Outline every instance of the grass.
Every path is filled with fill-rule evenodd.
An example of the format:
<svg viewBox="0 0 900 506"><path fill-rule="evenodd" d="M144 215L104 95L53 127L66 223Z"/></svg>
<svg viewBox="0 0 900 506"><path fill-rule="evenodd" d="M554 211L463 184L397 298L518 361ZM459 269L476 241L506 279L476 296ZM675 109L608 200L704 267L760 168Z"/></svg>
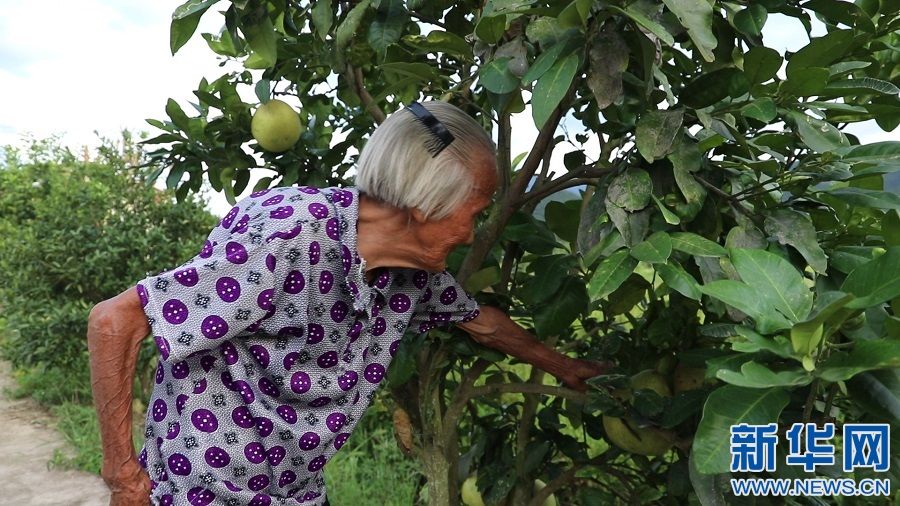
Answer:
<svg viewBox="0 0 900 506"><path fill-rule="evenodd" d="M391 422L373 412L364 417L359 426L342 449L335 455L325 468L326 485L330 502L336 506L353 506L363 504L377 504L387 506L409 506L416 503L417 484L421 478L417 462L401 453L393 436Z"/></svg>
<svg viewBox="0 0 900 506"><path fill-rule="evenodd" d="M92 406L88 406L67 402L50 409L58 421L57 428L70 447L65 450L56 449L50 463L51 468L75 469L99 474L102 463L101 443L96 413Z"/></svg>

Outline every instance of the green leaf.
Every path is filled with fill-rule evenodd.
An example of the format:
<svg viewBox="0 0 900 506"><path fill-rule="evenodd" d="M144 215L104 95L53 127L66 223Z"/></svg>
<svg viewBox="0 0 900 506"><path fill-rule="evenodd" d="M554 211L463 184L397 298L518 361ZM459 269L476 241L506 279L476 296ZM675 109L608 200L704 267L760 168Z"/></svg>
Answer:
<svg viewBox="0 0 900 506"><path fill-rule="evenodd" d="M411 339L407 338L402 338L391 364L391 368L388 370L387 379L391 386L400 386L407 382L416 372L416 357L423 344L424 334L420 337Z"/></svg>
<svg viewBox="0 0 900 506"><path fill-rule="evenodd" d="M885 141L862 145L845 147L835 151L843 160L849 162L857 162L864 161L875 162L900 161L900 141Z"/></svg>
<svg viewBox="0 0 900 506"><path fill-rule="evenodd" d="M741 108L740 112L743 116L756 119L764 123L770 123L777 115L775 103L771 98L763 97L748 104Z"/></svg>
<svg viewBox="0 0 900 506"><path fill-rule="evenodd" d="M848 146L849 142L842 132L829 123L809 116L805 114L793 111L789 111L788 116L793 120L797 127L800 137L807 146L814 151L821 153L835 150L844 146Z"/></svg>
<svg viewBox="0 0 900 506"><path fill-rule="evenodd" d="M271 20L268 15L263 15L253 22L249 22L242 25L242 29L253 52L251 56L245 63L245 67L259 69L269 68L273 66L277 60L277 33Z"/></svg>
<svg viewBox="0 0 900 506"><path fill-rule="evenodd" d="M870 307L892 299L900 295L900 247L895 246L888 249L886 253L854 269L847 277L841 287L842 291L853 294L857 298L846 305L850 308L859 309Z"/></svg>
<svg viewBox="0 0 900 506"><path fill-rule="evenodd" d="M731 493L726 480L730 473L712 474L704 474L698 471L696 467L696 452L691 451L688 464L690 481L697 498L702 506L729 506L724 496Z"/></svg>
<svg viewBox="0 0 900 506"><path fill-rule="evenodd" d="M676 225L680 224L680 218L674 213L670 210L655 196L651 195L658 208L662 214L666 223L672 225Z"/></svg>
<svg viewBox="0 0 900 506"><path fill-rule="evenodd" d="M315 29L322 41L326 40L327 35L333 25L333 14L330 0L317 0L312 10L312 18Z"/></svg>
<svg viewBox="0 0 900 506"><path fill-rule="evenodd" d="M804 356L811 356L818 346L823 338L824 326L820 324L816 326L796 324L791 330L791 341L793 348L797 354Z"/></svg>
<svg viewBox="0 0 900 506"><path fill-rule="evenodd" d="M892 340L859 340L855 342L854 347L849 353L835 352L823 363L819 367L816 372L817 376L827 381L843 381L851 378L861 372L876 369L888 369L900 367L900 341Z"/></svg>
<svg viewBox="0 0 900 506"><path fill-rule="evenodd" d="M805 371L801 369L793 369L776 372L754 361L750 361L743 364L740 372L724 369L716 372L716 377L727 383L741 387L754 388L768 388L788 386L802 386L811 383L813 378Z"/></svg>
<svg viewBox="0 0 900 506"><path fill-rule="evenodd" d="M744 94L749 86L747 79L741 71L735 68L723 68L707 73L701 73L698 77L687 83L680 95L680 100L689 107L696 109L701 109L714 104L730 96L734 97Z"/></svg>
<svg viewBox="0 0 900 506"><path fill-rule="evenodd" d="M779 256L764 250L736 248L730 251L730 256L735 268L743 281L752 287L773 306L793 322L803 321L809 313L812 306L813 298L812 293L808 287L804 284L802 275L794 266Z"/></svg>
<svg viewBox="0 0 900 506"><path fill-rule="evenodd" d="M201 35L207 43L211 50L217 54L224 56L237 57L238 55L238 51L230 32L227 30L223 30L218 37L210 33L202 33Z"/></svg>
<svg viewBox="0 0 900 506"><path fill-rule="evenodd" d="M751 48L744 56L743 70L747 80L751 85L765 82L775 77L782 64L782 59L778 52L773 49L761 46Z"/></svg>
<svg viewBox="0 0 900 506"><path fill-rule="evenodd" d="M519 79L508 70L508 65L509 57L503 57L505 58L495 59L479 68L479 83L486 89L492 92L500 94L509 93L518 88L520 83Z"/></svg>
<svg viewBox="0 0 900 506"><path fill-rule="evenodd" d="M537 305L555 294L575 263L573 257L569 255L558 254L541 256L532 261L529 266L529 270L535 275L528 279L523 287L522 297L528 304Z"/></svg>
<svg viewBox="0 0 900 506"><path fill-rule="evenodd" d="M590 11L593 0L574 0L561 11L557 17L561 27L584 27L590 15Z"/></svg>
<svg viewBox="0 0 900 506"><path fill-rule="evenodd" d="M579 54L572 53L556 63L543 75L539 79L534 87L531 101L533 117L536 127L540 130L560 103L567 92L580 66Z"/></svg>
<svg viewBox="0 0 900 506"><path fill-rule="evenodd" d="M731 280L716 280L699 287L701 292L724 302L753 318L760 332L766 334L791 327L791 323L775 310L768 300L747 284Z"/></svg>
<svg viewBox="0 0 900 506"><path fill-rule="evenodd" d="M652 182L649 173L642 169L636 168L632 168L617 176L611 183L607 192L607 200L617 206L629 211L636 211L644 208L649 204L652 190Z"/></svg>
<svg viewBox="0 0 900 506"><path fill-rule="evenodd" d="M784 81L780 85L779 90L780 94L804 97L818 95L824 90L829 77L829 73L827 69L819 67L810 67L797 70Z"/></svg>
<svg viewBox="0 0 900 506"><path fill-rule="evenodd" d="M734 26L741 32L746 35L753 37L759 37L763 34L761 31L766 21L768 12L765 7L759 4L751 4L746 8L738 12L734 16Z"/></svg>
<svg viewBox="0 0 900 506"><path fill-rule="evenodd" d="M675 110L656 110L645 113L638 121L636 127L636 143L638 150L645 159L650 162L663 157L670 151L674 140L681 131L683 116L683 109Z"/></svg>
<svg viewBox="0 0 900 506"><path fill-rule="evenodd" d="M505 32L507 17L504 13L499 15L483 16L477 23L475 29L475 35L482 41L488 44L497 44Z"/></svg>
<svg viewBox="0 0 900 506"><path fill-rule="evenodd" d="M204 12L220 0L189 0L178 7L173 11L172 18L174 20L182 19L198 13Z"/></svg>
<svg viewBox="0 0 900 506"><path fill-rule="evenodd" d="M341 51L347 47L353 39L370 4L371 0L362 0L352 8L343 21L337 28L335 37L337 50Z"/></svg>
<svg viewBox="0 0 900 506"><path fill-rule="evenodd" d="M634 246L631 250L630 254L639 261L643 261L649 263L665 263L672 251L672 243L669 236L666 232L660 231L653 234L646 240Z"/></svg>
<svg viewBox="0 0 900 506"><path fill-rule="evenodd" d="M613 254L602 261L597 268L588 285L588 295L592 301L602 298L616 290L630 275L638 264L639 261L630 256L627 249L623 249Z"/></svg>
<svg viewBox="0 0 900 506"><path fill-rule="evenodd" d="M869 67L873 63L862 61L847 61L845 62L839 62L834 64L829 67L829 72L831 76L835 76L856 70Z"/></svg>
<svg viewBox="0 0 900 506"><path fill-rule="evenodd" d="M673 249L679 250L694 256L703 257L723 257L729 253L724 247L697 234L688 232L676 232L671 235Z"/></svg>
<svg viewBox="0 0 900 506"><path fill-rule="evenodd" d="M589 68L586 81L594 96L599 110L604 109L619 100L623 93L623 75L628 66L629 54L629 48L616 27L609 25L605 25L600 34L591 40L589 52Z"/></svg>
<svg viewBox="0 0 900 506"><path fill-rule="evenodd" d="M863 77L831 82L825 88L826 91L834 91L841 95L845 95L853 93L869 93L872 91L883 94L895 96L900 94L900 88L889 82L869 77Z"/></svg>
<svg viewBox="0 0 900 506"><path fill-rule="evenodd" d="M396 43L400 40L404 27L409 19L409 15L403 4L403 0L381 0L375 18L369 28L367 40L372 48L381 53L385 51L389 45Z"/></svg>
<svg viewBox="0 0 900 506"><path fill-rule="evenodd" d="M791 339L794 350L803 355L810 354L817 347L823 336L824 325L826 321L833 326L839 325L841 321L836 322L828 321L833 315L849 303L854 298L852 294L836 291L828 291L819 296L816 302L817 306L807 320L795 324L791 330ZM850 312L844 311L838 316L842 320L849 316Z"/></svg>
<svg viewBox="0 0 900 506"><path fill-rule="evenodd" d="M735 331L746 341L736 341L732 343L732 350L744 353L755 353L761 351L766 351L783 358L796 359L793 351L791 342L781 335L777 335L770 337L765 337L744 326L736 326Z"/></svg>
<svg viewBox="0 0 900 506"><path fill-rule="evenodd" d="M709 474L729 472L731 459L730 452L730 427L741 423L754 424L766 424L778 421L781 411L789 401L789 395L784 389L778 388L765 389L747 388L727 385L717 389L710 394L704 407L703 415L695 436L692 448L692 457L699 472Z"/></svg>
<svg viewBox="0 0 900 506"><path fill-rule="evenodd" d="M547 224L551 231L564 240L571 242L575 241L577 237L581 204L581 200L574 199L566 202L554 201L549 202L544 209L544 216Z"/></svg>
<svg viewBox="0 0 900 506"><path fill-rule="evenodd" d="M689 35L695 46L707 62L711 62L715 60L713 52L718 42L712 31L713 15L712 6L705 0L663 0L666 5L676 16L682 25L686 27Z"/></svg>
<svg viewBox="0 0 900 506"><path fill-rule="evenodd" d="M219 0L205 0L201 1L193 0L189 0L186 3L181 5L173 12L172 21L170 25L170 51L173 56L189 40L195 31L203 14L214 4Z"/></svg>
<svg viewBox="0 0 900 506"><path fill-rule="evenodd" d="M865 372L855 375L846 385L855 402L861 405L867 413L886 420L896 425L900 422L900 369L881 370L870 372Z"/></svg>
<svg viewBox="0 0 900 506"><path fill-rule="evenodd" d="M788 79L799 70L814 67L825 67L840 58L852 48L853 30L834 30L822 37L813 39L808 45L802 48L790 57L786 70Z"/></svg>
<svg viewBox="0 0 900 506"><path fill-rule="evenodd" d="M491 286L497 283L501 280L501 273L499 267L495 266L490 266L479 270L472 274L466 279L465 290L469 293L474 295Z"/></svg>
<svg viewBox="0 0 900 506"><path fill-rule="evenodd" d="M673 172L677 185L682 193L688 206L695 206L698 208L702 205L707 193L706 189L693 177L684 166L676 162L677 158L670 158L673 162Z"/></svg>
<svg viewBox="0 0 900 506"><path fill-rule="evenodd" d="M455 33L439 30L435 30L430 32L424 37L420 35L405 35L402 40L406 43L414 47L423 51L432 53L437 52L447 53L468 60L472 60L472 47L461 37Z"/></svg>
<svg viewBox="0 0 900 506"><path fill-rule="evenodd" d="M522 84L527 84L536 80L542 76L564 55L569 55L577 46L572 42L577 38L573 37L560 40L542 52L530 67L521 80Z"/></svg>
<svg viewBox="0 0 900 506"><path fill-rule="evenodd" d="M854 187L846 187L826 190L827 194L832 195L856 207L867 207L879 209L900 210L900 195L892 192L880 191Z"/></svg>
<svg viewBox="0 0 900 506"><path fill-rule="evenodd" d="M628 5L623 9L613 5L608 6L609 9L624 15L630 18L642 27L670 46L674 46L674 38L662 25L652 20L637 8L637 1Z"/></svg>
<svg viewBox="0 0 900 506"><path fill-rule="evenodd" d="M177 127L184 131L189 131L189 119L180 106L175 100L169 98L165 107L166 113Z"/></svg>
<svg viewBox="0 0 900 506"><path fill-rule="evenodd" d="M825 274L827 267L827 257L817 241L815 228L809 216L791 209L778 209L765 219L765 229L768 234L777 239L780 244L792 246L798 251L815 271L821 274Z"/></svg>
<svg viewBox="0 0 900 506"><path fill-rule="evenodd" d="M687 273L679 263L670 258L666 264L658 264L654 266L664 283L670 288L680 293L686 297L699 301L702 295L698 283L691 275Z"/></svg>
<svg viewBox="0 0 900 506"><path fill-rule="evenodd" d="M579 279L571 276L566 278L561 287L547 303L535 309L534 316L535 330L540 337L544 338L561 333L581 314L587 309L589 301L583 282Z"/></svg>
<svg viewBox="0 0 900 506"><path fill-rule="evenodd" d="M270 99L271 95L270 80L266 79L260 79L254 87L255 94L259 101L263 104L267 103Z"/></svg>

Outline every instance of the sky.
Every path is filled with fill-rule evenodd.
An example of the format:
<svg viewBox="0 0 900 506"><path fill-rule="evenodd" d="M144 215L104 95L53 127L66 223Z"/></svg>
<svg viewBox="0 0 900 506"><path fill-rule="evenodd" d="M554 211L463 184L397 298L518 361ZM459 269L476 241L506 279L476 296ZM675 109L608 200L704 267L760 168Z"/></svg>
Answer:
<svg viewBox="0 0 900 506"><path fill-rule="evenodd" d="M211 80L224 73L214 55L198 35L203 32L218 32L222 22L216 6L205 14L195 35L175 56L171 55L168 42L171 13L183 1L125 2L118 0L45 0L37 4L18 0L0 0L0 95L6 99L0 108L0 145L21 145L28 135L39 139L59 134L63 144L79 154L85 146L93 150L99 143L99 136L116 139L123 128L155 135L159 132L145 122L146 118L165 118L164 106L168 98L174 98L188 111L198 82L204 77ZM765 44L782 53L786 50L795 51L809 42L799 22L781 15L770 15L763 31ZM528 107L524 112L514 116L512 156L528 151L537 135ZM896 132L886 134L872 122L851 125L847 130L867 142L897 139ZM211 211L221 217L230 207L223 197L208 190ZM577 148L558 146L550 166L561 166L564 154ZM598 150L595 143L587 143L586 156L596 158ZM571 136L580 131L580 122L566 121ZM246 195L256 180L272 173L262 170L252 178ZM245 101L254 102L252 90L248 87L242 94ZM825 34L824 27L817 23L813 36ZM25 21L35 19L36 9L40 10L40 22Z"/></svg>

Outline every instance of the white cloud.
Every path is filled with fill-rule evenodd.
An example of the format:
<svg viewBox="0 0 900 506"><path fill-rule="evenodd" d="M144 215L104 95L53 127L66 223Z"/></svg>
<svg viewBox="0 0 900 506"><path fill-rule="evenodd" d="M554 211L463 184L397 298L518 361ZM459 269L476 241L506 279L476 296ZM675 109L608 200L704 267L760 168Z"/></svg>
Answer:
<svg viewBox="0 0 900 506"><path fill-rule="evenodd" d="M0 0L0 88L8 98L0 112L0 145L17 143L26 132L40 138L55 133L63 134L63 142L74 148L84 145L97 146L98 140L94 130L107 137L115 137L122 128L151 131L144 118L163 117L166 98L175 97L182 101L192 98L190 92L204 75L216 78L220 71L199 35L173 57L168 48L168 26L172 10L182 2L176 1L144 2L139 6L113 1L89 0L79 2L48 0L39 4ZM221 17L210 11L198 31L215 31L221 23ZM39 7L41 23L37 24L22 21L33 19Z"/></svg>

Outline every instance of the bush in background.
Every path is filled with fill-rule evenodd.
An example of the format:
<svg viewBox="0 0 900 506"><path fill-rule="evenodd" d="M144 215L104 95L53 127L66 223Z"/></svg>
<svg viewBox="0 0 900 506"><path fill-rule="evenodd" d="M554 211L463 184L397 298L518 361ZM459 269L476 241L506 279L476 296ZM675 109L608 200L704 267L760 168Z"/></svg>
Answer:
<svg viewBox="0 0 900 506"><path fill-rule="evenodd" d="M144 169L131 168L141 162L141 153L126 132L120 145L105 139L96 160L80 159L59 144L58 139L32 140L24 150L6 146L0 164L0 270L4 274L0 289L0 312L5 322L0 330L0 354L16 368L24 393L50 405L68 401L90 405L87 344L85 337L89 310L95 303L116 295L149 274L170 268L193 256L216 221L197 196L177 204L171 191L159 191L146 182ZM138 377L143 380L139 395L145 399L156 356L148 339L139 362Z"/></svg>

